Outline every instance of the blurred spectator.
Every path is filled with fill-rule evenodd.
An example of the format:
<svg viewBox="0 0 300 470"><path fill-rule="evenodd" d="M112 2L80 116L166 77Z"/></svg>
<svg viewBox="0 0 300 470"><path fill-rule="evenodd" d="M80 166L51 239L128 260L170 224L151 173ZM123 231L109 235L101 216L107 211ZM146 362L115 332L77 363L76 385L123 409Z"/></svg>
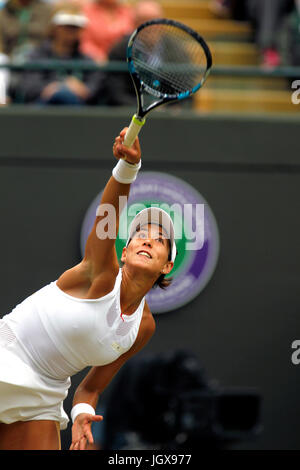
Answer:
<svg viewBox="0 0 300 470"><path fill-rule="evenodd" d="M121 4L120 0L91 0L83 5L83 11L89 21L87 27L84 32L81 39L81 48L82 52L88 55L97 61L103 61L107 60L108 53L112 46L126 34L132 32L134 23L133 18L133 8L127 5Z"/></svg>
<svg viewBox="0 0 300 470"><path fill-rule="evenodd" d="M232 17L232 9L231 0L212 0L210 6L211 9L216 16L223 18L228 18Z"/></svg>
<svg viewBox="0 0 300 470"><path fill-rule="evenodd" d="M7 94L8 96L8 89L10 77L10 73L8 69L2 68L0 70L0 105L4 105L8 103L9 100ZM0 64L6 64L8 61L8 57L4 54L0 53Z"/></svg>
<svg viewBox="0 0 300 470"><path fill-rule="evenodd" d="M249 16L253 23L255 32L255 40L259 48L261 54L262 66L267 68L271 68L279 66L281 62L280 51L280 42L281 36L280 34L284 19L294 5L294 0L247 0L247 7Z"/></svg>
<svg viewBox="0 0 300 470"><path fill-rule="evenodd" d="M300 0L295 0L294 8L291 14L289 19L288 38L290 55L290 59L291 65L296 66L300 66Z"/></svg>
<svg viewBox="0 0 300 470"><path fill-rule="evenodd" d="M103 79L103 75L101 71L68 70L60 68L56 70L25 71L22 75L16 88L13 92L13 100L18 102L63 105L93 104L96 98L101 91ZM86 24L86 17L79 12L67 10L58 10L51 20L52 25L49 37L29 55L29 60L34 61L62 60L64 61L73 60L87 61L88 64L92 63L92 59L81 53L79 49L79 39L82 31Z"/></svg>
<svg viewBox="0 0 300 470"><path fill-rule="evenodd" d="M11 58L24 60L31 49L45 38L52 12L52 7L41 0L8 0L3 6L0 12L0 40L2 47L2 52Z"/></svg>
<svg viewBox="0 0 300 470"><path fill-rule="evenodd" d="M107 74L105 93L105 102L109 105L123 105L132 106L136 104L136 97L133 84L128 72L112 72ZM134 13L134 21L133 30L135 28L144 22L153 19L163 17L163 11L161 5L157 2L149 0L142 0L135 6ZM109 54L109 61L115 61L126 62L126 55L127 45L130 34L124 36L111 50Z"/></svg>
<svg viewBox="0 0 300 470"><path fill-rule="evenodd" d="M211 0L210 6L212 11L217 17L222 18L228 18L239 21L247 21L248 19L246 4L247 0Z"/></svg>

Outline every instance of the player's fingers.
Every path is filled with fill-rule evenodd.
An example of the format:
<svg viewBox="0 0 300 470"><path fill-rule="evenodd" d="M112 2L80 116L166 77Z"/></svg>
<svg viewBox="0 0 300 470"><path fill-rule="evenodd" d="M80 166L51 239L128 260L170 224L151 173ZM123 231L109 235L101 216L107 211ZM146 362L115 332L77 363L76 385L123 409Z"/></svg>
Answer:
<svg viewBox="0 0 300 470"><path fill-rule="evenodd" d="M128 128L124 128L123 131L121 131L120 135L115 138L115 143L118 144L123 144L124 139ZM139 152L141 151L140 146L139 138L137 136L134 142L131 147L131 148L136 150ZM127 146L126 149L128 148Z"/></svg>
<svg viewBox="0 0 300 470"><path fill-rule="evenodd" d="M103 420L103 416L101 415L95 415L90 417L90 421L101 421Z"/></svg>
<svg viewBox="0 0 300 470"><path fill-rule="evenodd" d="M123 141L124 139L124 138L128 129L128 127L127 127L123 128L123 129L120 133L120 137L121 137Z"/></svg>
<svg viewBox="0 0 300 470"><path fill-rule="evenodd" d="M91 444L95 443L94 442L93 436L91 431L89 430L87 430L86 435L87 441Z"/></svg>
<svg viewBox="0 0 300 470"><path fill-rule="evenodd" d="M127 147L124 145L118 145L118 148L121 153L126 155L127 156L135 158L139 156L139 150L135 145L132 147Z"/></svg>
<svg viewBox="0 0 300 470"><path fill-rule="evenodd" d="M118 159L124 158L124 154L122 152L120 148L120 145L116 143L114 143L113 148L113 152L114 156Z"/></svg>
<svg viewBox="0 0 300 470"><path fill-rule="evenodd" d="M125 158L125 154L124 153L119 146L116 146L114 149L114 154L117 159L121 159Z"/></svg>
<svg viewBox="0 0 300 470"><path fill-rule="evenodd" d="M85 438L87 437L83 437L82 439L81 437L79 449L81 450L85 450L86 446L87 439Z"/></svg>
<svg viewBox="0 0 300 470"><path fill-rule="evenodd" d="M70 447L70 450L78 450L79 444L78 442L73 442Z"/></svg>

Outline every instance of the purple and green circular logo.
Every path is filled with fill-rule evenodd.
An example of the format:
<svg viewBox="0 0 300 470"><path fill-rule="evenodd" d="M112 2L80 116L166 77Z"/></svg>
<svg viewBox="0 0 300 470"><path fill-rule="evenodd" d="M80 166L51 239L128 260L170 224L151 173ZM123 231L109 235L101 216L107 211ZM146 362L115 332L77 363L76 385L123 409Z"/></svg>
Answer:
<svg viewBox="0 0 300 470"><path fill-rule="evenodd" d="M131 186L130 195L125 206L120 215L119 232L116 241L116 249L119 261L123 248L126 244L130 224L136 214L146 207L159 207L168 212L173 221L174 225L177 254L173 269L167 277L173 277L171 285L165 290L155 287L147 294L146 298L152 313L156 314L178 309L192 300L203 290L213 275L219 255L219 233L216 221L212 211L207 202L197 190L183 180L168 174L159 172L140 172L139 176ZM95 220L96 213L101 197L100 192L91 204L85 215L81 231L81 250L83 255L86 242ZM125 201L120 201L123 206Z"/></svg>

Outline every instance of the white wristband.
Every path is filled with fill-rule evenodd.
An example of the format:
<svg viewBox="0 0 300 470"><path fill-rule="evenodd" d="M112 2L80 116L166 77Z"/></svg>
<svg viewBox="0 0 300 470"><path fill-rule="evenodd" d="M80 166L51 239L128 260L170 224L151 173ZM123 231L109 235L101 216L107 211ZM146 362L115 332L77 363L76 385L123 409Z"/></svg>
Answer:
<svg viewBox="0 0 300 470"><path fill-rule="evenodd" d="M78 415L82 413L86 413L90 414L95 415L95 409L90 405L86 403L78 403L72 408L71 413L71 418L73 423Z"/></svg>
<svg viewBox="0 0 300 470"><path fill-rule="evenodd" d="M117 165L113 168L112 174L117 181L124 184L129 184L135 181L136 178L139 170L141 167L141 161L138 162L140 163L135 164L131 164L122 159L118 161Z"/></svg>

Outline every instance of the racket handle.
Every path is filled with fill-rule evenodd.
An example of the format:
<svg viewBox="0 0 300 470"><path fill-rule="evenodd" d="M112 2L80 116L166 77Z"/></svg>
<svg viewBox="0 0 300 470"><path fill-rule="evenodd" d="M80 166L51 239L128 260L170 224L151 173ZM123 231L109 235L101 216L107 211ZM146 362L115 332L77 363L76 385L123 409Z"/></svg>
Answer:
<svg viewBox="0 0 300 470"><path fill-rule="evenodd" d="M140 118L135 114L132 119L129 127L125 135L124 141L123 144L127 147L131 147L133 144L135 140L146 120L145 118Z"/></svg>

